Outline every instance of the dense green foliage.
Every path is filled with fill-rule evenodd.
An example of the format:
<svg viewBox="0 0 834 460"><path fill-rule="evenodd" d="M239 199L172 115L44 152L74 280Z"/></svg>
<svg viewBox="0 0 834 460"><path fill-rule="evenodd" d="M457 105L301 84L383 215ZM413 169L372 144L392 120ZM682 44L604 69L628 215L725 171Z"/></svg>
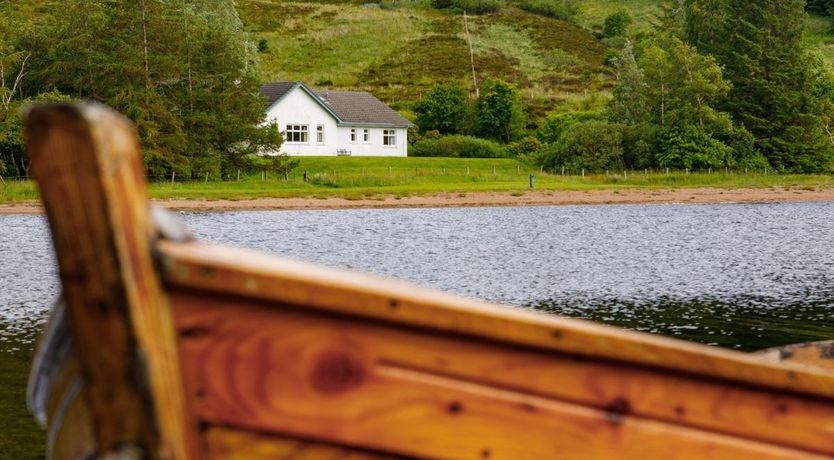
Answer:
<svg viewBox="0 0 834 460"><path fill-rule="evenodd" d="M636 44L626 41L618 58L611 60L617 81L608 108L609 125L603 126L596 112L563 113L547 119L540 125L538 137L546 143L538 157L546 165L597 169L619 158L626 168L664 167L698 169L730 167L806 172L830 171L834 155L834 139L831 128L831 114L834 107L834 81L830 68L817 56L809 52L803 39L805 3L801 0L748 2L739 0L669 0L660 8L654 31L642 36ZM628 20L616 12L607 16L602 35L611 38L626 33ZM812 3L807 8L817 11L826 2ZM598 159L588 153L598 149ZM587 134L597 130L598 136Z"/></svg>
<svg viewBox="0 0 834 460"><path fill-rule="evenodd" d="M145 163L151 175L166 175L173 171L184 176L206 172L226 174L233 170L250 167L253 156L264 149L272 150L281 144L281 135L274 126L260 126L265 116L264 103L257 95L259 76L255 46L248 41L232 1L182 0L141 0L137 2L110 0L38 0L37 14L19 15L21 19L4 39L3 57L15 64L14 55L29 57L23 83L14 96L19 105L45 91L106 103L126 115L137 125L142 141ZM0 16L19 14L27 7L3 3ZM25 169L18 168L12 173L25 174ZM5 119L16 117L6 110ZM5 157L16 154L4 149Z"/></svg>
<svg viewBox="0 0 834 460"><path fill-rule="evenodd" d="M460 135L451 135L435 138L431 137L427 137L416 142L409 147L409 155L416 157L441 157L464 158L499 158L507 156L505 147L495 142L470 136Z"/></svg>
<svg viewBox="0 0 834 460"><path fill-rule="evenodd" d="M515 86L497 79L488 79L482 86L480 95L476 103L476 133L482 137L496 139L508 142L519 137L525 127L526 117L523 109L519 92Z"/></svg>
<svg viewBox="0 0 834 460"><path fill-rule="evenodd" d="M753 2L738 0L689 0L690 13L685 28L685 38L702 52L712 55L723 67L723 75L733 85L728 95L718 106L732 115L733 119L754 135L756 148L761 151L774 167L785 170L818 171L829 168L832 157L832 143L826 132L830 123L829 116L832 106L832 74L819 59L807 52L803 40L805 0L764 0Z"/></svg>
<svg viewBox="0 0 834 460"><path fill-rule="evenodd" d="M823 15L830 15L834 14L834 0L807 0L806 6L806 10L813 13Z"/></svg>
<svg viewBox="0 0 834 460"><path fill-rule="evenodd" d="M442 134L456 134L464 131L464 124L467 113L468 101L468 95L462 87L452 84L436 85L430 89L422 99L415 104L414 110L417 115L416 123L423 132L435 130Z"/></svg>
<svg viewBox="0 0 834 460"><path fill-rule="evenodd" d="M551 168L563 166L571 170L587 169L596 172L612 169L624 169L623 140L622 126L604 121L592 121L574 123L545 154L544 166Z"/></svg>
<svg viewBox="0 0 834 460"><path fill-rule="evenodd" d="M491 13L499 10L506 3L502 0L431 0L432 6L439 9L450 8L476 14Z"/></svg>
<svg viewBox="0 0 834 460"><path fill-rule="evenodd" d="M633 22L631 15L625 9L621 9L606 17L603 28L603 37L608 38L620 37L626 35L629 27Z"/></svg>

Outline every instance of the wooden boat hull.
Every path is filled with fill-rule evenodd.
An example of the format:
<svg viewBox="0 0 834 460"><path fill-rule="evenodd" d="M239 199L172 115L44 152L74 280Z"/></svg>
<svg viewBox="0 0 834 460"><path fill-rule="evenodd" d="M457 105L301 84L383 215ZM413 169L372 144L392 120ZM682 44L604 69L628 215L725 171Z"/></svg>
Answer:
<svg viewBox="0 0 834 460"><path fill-rule="evenodd" d="M53 230L67 305L66 328L76 351L65 355L67 369L75 368L84 385L79 399L87 409L66 410L90 429L75 437L60 422L57 409L44 411L55 439L80 440L65 450L52 449L51 458L74 458L77 451L113 452L155 458L277 458L300 459L359 458L490 459L817 459L834 457L834 374L826 369L768 361L758 357L577 321L495 306L380 278L191 241L167 219L155 226L150 223L136 144L126 125L104 109L85 105L40 109L29 116L30 150ZM32 407L53 407L70 385L44 385ZM55 151L73 155L82 172L52 157Z"/></svg>

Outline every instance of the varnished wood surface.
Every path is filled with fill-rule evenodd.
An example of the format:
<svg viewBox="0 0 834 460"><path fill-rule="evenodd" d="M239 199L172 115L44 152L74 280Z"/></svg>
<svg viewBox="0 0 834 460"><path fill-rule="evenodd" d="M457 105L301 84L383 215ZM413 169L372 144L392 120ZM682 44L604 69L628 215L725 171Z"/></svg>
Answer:
<svg viewBox="0 0 834 460"><path fill-rule="evenodd" d="M790 363L827 369L834 371L834 341L825 341L790 345L766 350L756 354L766 361L776 363Z"/></svg>
<svg viewBox="0 0 834 460"><path fill-rule="evenodd" d="M656 368L725 380L829 398L834 398L834 372L790 364L769 363L750 355L586 322L491 305L375 276L321 267L244 250L194 243L161 242L158 246L165 281L171 286L197 289L209 293L228 293L257 299L301 305L313 312L329 312L396 323L408 327L421 327L519 345Z"/></svg>
<svg viewBox="0 0 834 460"><path fill-rule="evenodd" d="M83 394L92 420L99 453L113 452L129 444L137 446L150 458L191 458L195 439L184 400L169 305L151 258L150 241L153 231L149 216L143 172L136 133L124 118L102 107L93 105L65 105L35 108L26 117L27 148L50 223L70 325L84 382Z"/></svg>
<svg viewBox="0 0 834 460"><path fill-rule="evenodd" d="M834 403L806 397L620 363L594 361L561 354L384 323L311 312L304 308L183 292L172 294L186 381L196 414L204 423L314 439L422 458L561 459L614 458L669 459L786 459L819 458L834 454Z"/></svg>
<svg viewBox="0 0 834 460"><path fill-rule="evenodd" d="M283 436L273 436L220 427L212 427L204 434L204 441L206 452L206 458L212 460L364 460L394 460L407 458L387 455L301 440Z"/></svg>

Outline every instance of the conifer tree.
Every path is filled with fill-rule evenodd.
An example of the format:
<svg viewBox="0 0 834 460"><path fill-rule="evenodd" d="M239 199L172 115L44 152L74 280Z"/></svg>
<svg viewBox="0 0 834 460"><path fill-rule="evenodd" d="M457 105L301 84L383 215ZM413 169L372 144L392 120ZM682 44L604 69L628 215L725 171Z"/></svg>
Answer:
<svg viewBox="0 0 834 460"><path fill-rule="evenodd" d="M820 85L826 85L827 75L815 71L802 42L805 2L801 0L760 0L753 2L742 0L690 0L687 11L686 38L702 52L712 54L724 68L724 75L733 85L728 96L719 107L728 112L756 137L756 147L763 153L774 167L786 170L819 171L828 167L832 154L832 147L825 135L826 120L825 113L831 101L814 97Z"/></svg>

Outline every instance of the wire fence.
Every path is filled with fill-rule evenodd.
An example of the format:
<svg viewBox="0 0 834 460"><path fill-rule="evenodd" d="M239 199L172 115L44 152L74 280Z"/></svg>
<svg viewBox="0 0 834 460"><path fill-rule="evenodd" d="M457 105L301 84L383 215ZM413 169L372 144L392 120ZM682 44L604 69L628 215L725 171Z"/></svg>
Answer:
<svg viewBox="0 0 834 460"><path fill-rule="evenodd" d="M219 182L261 181L266 182L285 181L296 181L311 182L324 179L330 180L371 178L380 179L388 178L395 179L429 177L456 176L489 177L526 176L531 175L555 178L585 178L598 180L602 177L619 180L637 180L650 178L697 175L753 176L782 175L779 171L766 168L760 169L713 168L699 169L651 168L639 170L631 169L619 169L597 170L560 167L552 168L516 165L512 166L500 165L484 166L480 165L476 167L382 167L376 166L364 168L333 168L312 171L299 168L285 173L265 170L252 172L236 171L223 174L208 172L198 172L187 175L149 175L145 177L150 183L163 184L189 184ZM29 176L0 176L0 186L31 181Z"/></svg>

